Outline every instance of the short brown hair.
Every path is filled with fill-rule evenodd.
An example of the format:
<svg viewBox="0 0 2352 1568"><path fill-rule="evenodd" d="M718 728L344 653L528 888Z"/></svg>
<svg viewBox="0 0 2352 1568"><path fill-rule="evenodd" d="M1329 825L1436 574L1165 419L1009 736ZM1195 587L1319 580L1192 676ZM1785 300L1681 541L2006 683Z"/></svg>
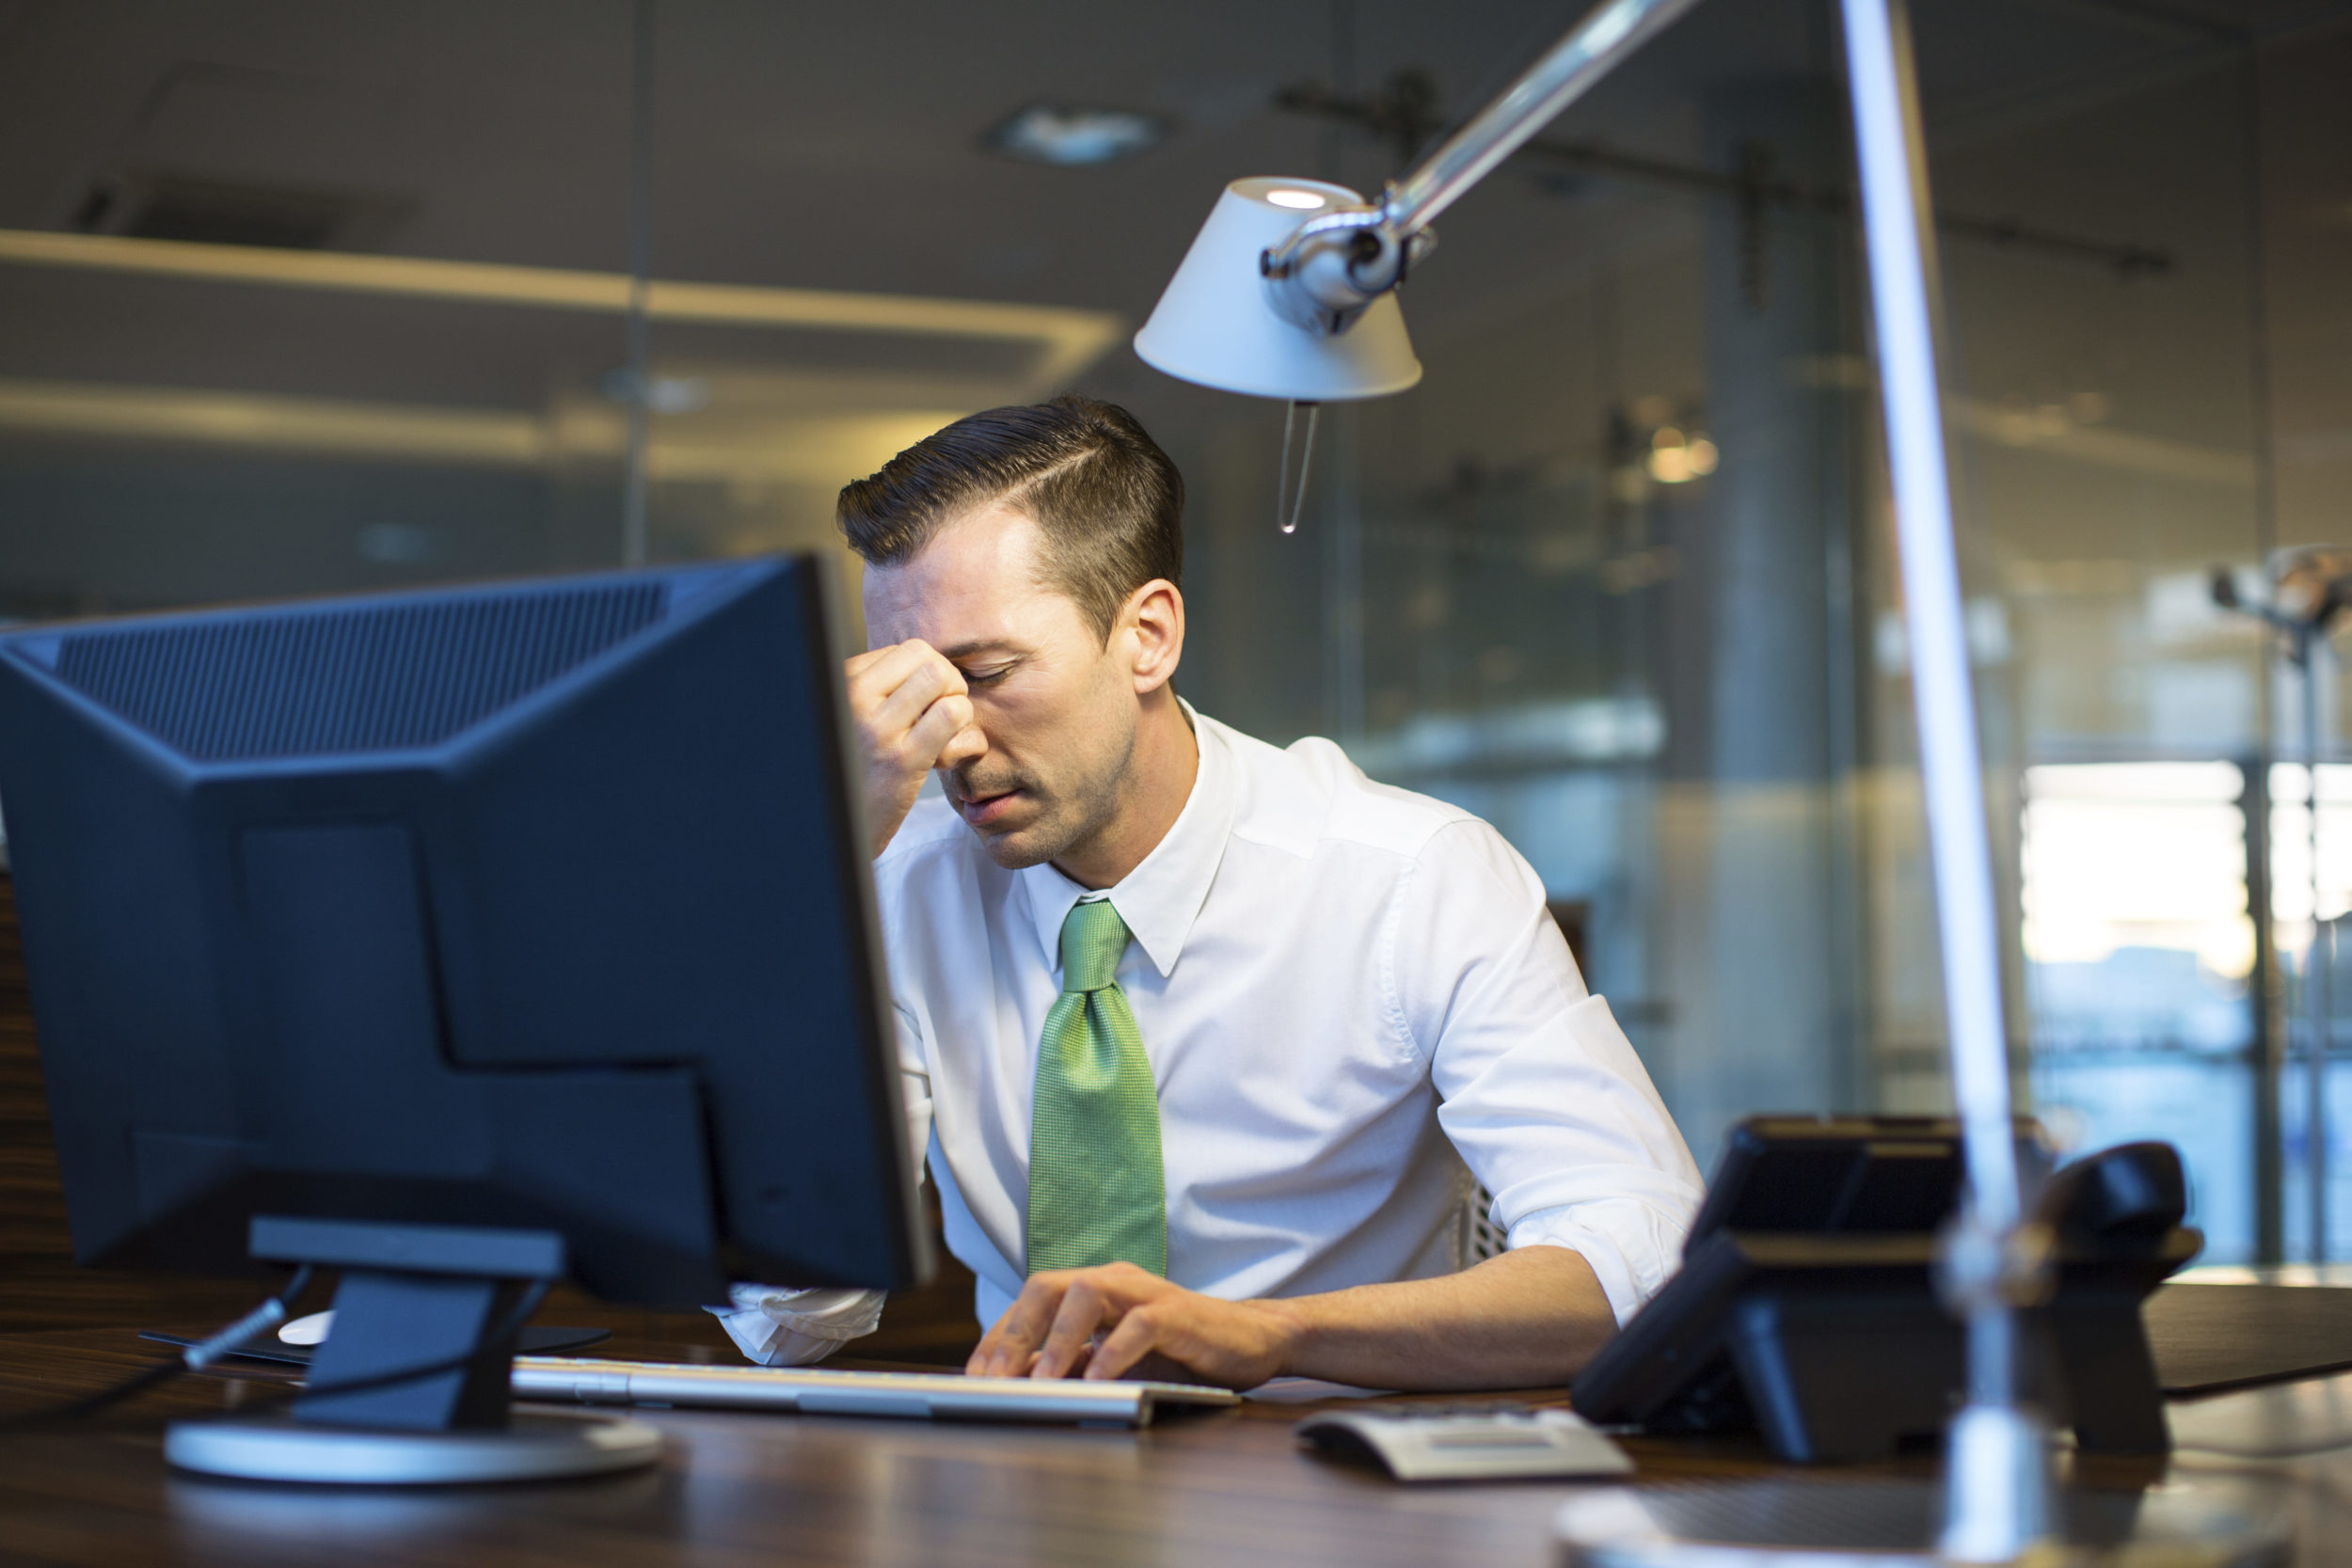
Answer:
<svg viewBox="0 0 2352 1568"><path fill-rule="evenodd" d="M948 521L974 509L1001 501L1033 518L1041 535L1041 565L1050 582L1073 598L1106 642L1126 597L1155 578L1182 586L1184 483L1175 466L1124 408L1077 396L1065 396L1045 404L994 408L961 419L896 455L878 473L843 487L837 502L837 521L851 548L869 565L899 564L917 555Z"/></svg>

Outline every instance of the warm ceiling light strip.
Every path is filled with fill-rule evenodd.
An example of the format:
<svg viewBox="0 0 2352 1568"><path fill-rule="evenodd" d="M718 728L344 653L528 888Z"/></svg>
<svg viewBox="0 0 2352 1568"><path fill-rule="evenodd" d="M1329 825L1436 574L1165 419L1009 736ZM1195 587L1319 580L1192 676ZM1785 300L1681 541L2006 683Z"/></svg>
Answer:
<svg viewBox="0 0 2352 1568"><path fill-rule="evenodd" d="M0 381L0 429L125 440L147 440L492 467L534 467L548 460L553 449L545 424L533 415L493 409L450 408L256 395L183 388L147 388L12 379Z"/></svg>
<svg viewBox="0 0 2352 1568"><path fill-rule="evenodd" d="M630 281L624 274L475 262L0 229L0 263L81 268L215 281L620 314L628 309ZM851 330L1037 342L1042 351L1033 375L1041 386L1057 386L1090 364L1120 338L1124 325L1117 313L1069 308L828 291L654 280L648 290L647 313L657 321L751 327Z"/></svg>
<svg viewBox="0 0 2352 1568"><path fill-rule="evenodd" d="M627 443L622 413L613 407L577 408L548 416L498 408L428 405L244 393L199 388L141 387L0 378L0 432L239 449L286 455L530 469L569 460L618 460ZM868 471L963 410L913 408L800 415L720 430L656 423L648 469L656 480L777 482L813 486L828 497L844 475Z"/></svg>

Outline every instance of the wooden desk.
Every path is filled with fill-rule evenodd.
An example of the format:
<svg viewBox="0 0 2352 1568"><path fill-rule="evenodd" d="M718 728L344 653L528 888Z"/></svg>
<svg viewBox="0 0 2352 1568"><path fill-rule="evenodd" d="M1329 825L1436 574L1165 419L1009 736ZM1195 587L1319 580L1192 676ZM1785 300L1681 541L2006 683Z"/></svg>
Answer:
<svg viewBox="0 0 2352 1568"><path fill-rule="evenodd" d="M667 1411L637 1412L674 1439L660 1468L608 1480L413 1494L258 1487L171 1475L159 1456L163 1418L234 1405L249 1385L193 1377L100 1419L71 1428L0 1434L0 1562L431 1565L586 1568L623 1563L1089 1565L1233 1563L1549 1565L1551 1514L1573 1487L1555 1482L1408 1487L1299 1451L1288 1431L1303 1407L1261 1405L1170 1419L1142 1433ZM2186 1441L2269 1448L2332 1435L2352 1443L2352 1374L2182 1405L2175 1426ZM2171 1467L2176 1478L2256 1477L2261 1486L2290 1489L2305 1564L2352 1561L2352 1450L2285 1464L2184 1452ZM146 1360L148 1349L122 1328L0 1335L0 1409L99 1386ZM1631 1442L1645 1481L1763 1473L1774 1468L1748 1445ZM628 1341L617 1353L685 1359L692 1347Z"/></svg>
<svg viewBox="0 0 2352 1568"><path fill-rule="evenodd" d="M1172 1419L1140 1433L718 1413L639 1411L674 1439L660 1469L607 1480L416 1495L314 1493L195 1481L168 1474L159 1455L161 1417L220 1408L230 1384L190 1378L136 1407L78 1430L0 1435L0 1557L72 1563L205 1560L248 1564L355 1560L368 1563L566 1565L648 1562L1088 1564L1345 1560L1353 1564L1539 1562L1556 1488L1407 1489L1296 1454L1289 1432L1298 1407L1248 1407ZM121 1330L72 1330L0 1338L0 1399L9 1407L94 1385L141 1362L144 1347ZM685 1347L635 1343L614 1348L636 1354L682 1354Z"/></svg>

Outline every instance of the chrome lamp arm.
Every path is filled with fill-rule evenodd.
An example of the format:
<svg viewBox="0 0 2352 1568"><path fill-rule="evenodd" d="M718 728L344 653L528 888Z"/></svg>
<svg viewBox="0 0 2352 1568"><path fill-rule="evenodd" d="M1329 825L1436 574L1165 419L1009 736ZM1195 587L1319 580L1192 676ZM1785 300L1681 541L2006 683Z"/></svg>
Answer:
<svg viewBox="0 0 2352 1568"><path fill-rule="evenodd" d="M1696 4L1698 0L1605 0L1411 171L1387 185L1377 205L1340 210L1315 217L1261 257L1261 272L1274 285L1279 309L1299 325L1343 332L1370 302L1395 286L1436 242L1431 226L1443 212L1626 58Z"/></svg>

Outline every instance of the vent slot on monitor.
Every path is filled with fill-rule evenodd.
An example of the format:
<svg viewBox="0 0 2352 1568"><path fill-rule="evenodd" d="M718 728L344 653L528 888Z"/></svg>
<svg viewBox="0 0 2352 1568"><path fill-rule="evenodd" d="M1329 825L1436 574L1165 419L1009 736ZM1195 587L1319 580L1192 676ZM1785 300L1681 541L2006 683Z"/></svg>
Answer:
<svg viewBox="0 0 2352 1568"><path fill-rule="evenodd" d="M564 674L660 618L666 600L662 584L635 582L384 605L322 606L67 635L56 667L61 679L194 760L213 761L406 749L438 743Z"/></svg>

